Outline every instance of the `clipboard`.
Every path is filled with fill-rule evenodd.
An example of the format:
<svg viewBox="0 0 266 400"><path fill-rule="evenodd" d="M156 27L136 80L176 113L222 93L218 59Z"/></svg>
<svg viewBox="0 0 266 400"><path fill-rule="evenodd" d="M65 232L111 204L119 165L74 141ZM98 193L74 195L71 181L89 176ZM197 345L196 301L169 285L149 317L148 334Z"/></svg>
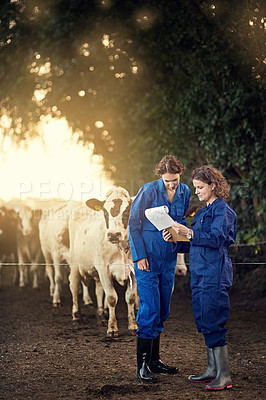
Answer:
<svg viewBox="0 0 266 400"><path fill-rule="evenodd" d="M185 242L189 242L190 240L185 236L178 233L173 229L175 228L170 227L168 228L166 228L171 234L174 242L179 242L177 241Z"/></svg>
<svg viewBox="0 0 266 400"><path fill-rule="evenodd" d="M160 231L164 229L166 229L171 233L173 241L177 242L178 241L187 242L190 240L185 236L177 233L172 227L174 223L174 221L169 214L169 210L167 206L161 206L157 207L151 208L145 210L145 215L150 222Z"/></svg>

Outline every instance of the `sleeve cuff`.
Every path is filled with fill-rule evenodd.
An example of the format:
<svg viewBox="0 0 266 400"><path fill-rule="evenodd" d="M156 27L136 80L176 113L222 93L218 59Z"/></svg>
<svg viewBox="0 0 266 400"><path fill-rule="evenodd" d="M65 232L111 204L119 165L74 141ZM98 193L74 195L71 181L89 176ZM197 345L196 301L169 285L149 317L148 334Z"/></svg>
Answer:
<svg viewBox="0 0 266 400"><path fill-rule="evenodd" d="M193 229L193 238L191 240L193 244L197 245L199 241L199 231L194 231Z"/></svg>

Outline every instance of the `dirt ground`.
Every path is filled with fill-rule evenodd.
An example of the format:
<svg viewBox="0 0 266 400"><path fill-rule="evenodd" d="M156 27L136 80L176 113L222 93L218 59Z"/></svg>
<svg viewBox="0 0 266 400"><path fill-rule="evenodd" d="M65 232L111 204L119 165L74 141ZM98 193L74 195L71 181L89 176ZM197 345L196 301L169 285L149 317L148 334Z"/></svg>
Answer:
<svg viewBox="0 0 266 400"><path fill-rule="evenodd" d="M179 366L179 373L173 376L158 374L158 383L147 385L138 382L135 377L136 363L136 338L127 329L126 305L123 299L124 289L117 286L119 297L117 310L119 337L114 339L106 338L106 328L97 320L95 309L82 307L83 324L73 323L71 317L71 299L68 287L64 287L63 307L56 309L52 308L49 296L48 283L44 282L37 291L28 287L22 290L16 286L4 285L0 292L0 399L9 399L54 400L58 399L79 400L111 399L118 400L194 400L218 398L223 399L259 400L265 399L265 360L266 326L265 309L266 297L253 298L234 290L231 295L231 315L228 324L228 342L233 388L219 393L207 392L204 388L204 384L198 384L188 381L188 374L204 372L206 365L206 352L203 338L197 333L193 318L190 294L187 281L184 287L178 279L172 299L171 314L166 324L161 341L161 357L167 364Z"/></svg>

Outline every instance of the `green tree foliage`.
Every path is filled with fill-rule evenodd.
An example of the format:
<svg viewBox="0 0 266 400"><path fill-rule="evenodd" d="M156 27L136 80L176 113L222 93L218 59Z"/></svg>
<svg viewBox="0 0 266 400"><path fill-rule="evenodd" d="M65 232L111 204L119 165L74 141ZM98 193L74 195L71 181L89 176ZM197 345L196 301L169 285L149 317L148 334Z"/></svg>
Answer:
<svg viewBox="0 0 266 400"><path fill-rule="evenodd" d="M0 94L1 114L12 117L12 126L2 130L7 135L11 135L19 141L28 140L34 133L35 124L45 115L65 116L84 142L93 142L96 152L103 155L107 169L117 181L127 187L134 195L141 184L154 178L152 171L155 164L165 153L175 153L188 168L182 180L190 185L190 170L202 164L210 163L224 173L231 183L231 204L238 213L240 239L253 241L263 237L265 201L263 194L265 183L265 167L264 156L265 142L263 76L265 69L265 48L264 44L265 12L262 1L222 0L205 1L171 0L2 0L0 7L1 28L0 37ZM103 126L95 125L95 121L103 121Z"/></svg>

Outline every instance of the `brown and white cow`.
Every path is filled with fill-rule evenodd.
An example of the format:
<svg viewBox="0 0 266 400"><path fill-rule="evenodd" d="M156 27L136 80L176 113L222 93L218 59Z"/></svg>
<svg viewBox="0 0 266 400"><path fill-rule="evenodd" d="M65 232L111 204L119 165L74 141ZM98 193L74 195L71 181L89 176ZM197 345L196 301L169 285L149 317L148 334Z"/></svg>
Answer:
<svg viewBox="0 0 266 400"><path fill-rule="evenodd" d="M136 281L134 276L131 272L130 268L132 261L129 248L128 237L128 222L131 203L131 199L128 192L124 189L120 187L116 187L109 190L104 201L100 201L96 199L87 200L87 203L75 210L73 218L69 222L70 246L70 268L71 272L69 277L73 303L72 312L73 319L76 320L80 318L79 314L78 293L81 279L86 284L91 277L96 278L96 293L98 313L101 317L103 313L103 290L104 292L109 311L109 316L107 334L109 337L118 335L118 329L116 315L115 313L118 296L113 284L113 277L120 285L127 286L125 297L128 309L128 329L134 332L137 328L135 316L135 305L137 301Z"/></svg>
<svg viewBox="0 0 266 400"><path fill-rule="evenodd" d="M28 282L28 274L29 270L28 266L30 266L33 275L32 284L33 288L38 288L38 275L39 265L43 260L39 237L39 227L38 227L41 216L42 210L34 210L27 206L23 205L17 211L18 215L17 236L17 249L19 268L19 287L24 287Z"/></svg>
<svg viewBox="0 0 266 400"><path fill-rule="evenodd" d="M73 210L82 204L81 202L70 201L59 205L61 206L43 209L42 217L39 224L40 242L46 265L46 273L48 277L50 285L50 296L52 296L53 306L57 307L61 305L61 300L62 284L65 280L65 276L69 274L69 233L68 226Z"/></svg>

